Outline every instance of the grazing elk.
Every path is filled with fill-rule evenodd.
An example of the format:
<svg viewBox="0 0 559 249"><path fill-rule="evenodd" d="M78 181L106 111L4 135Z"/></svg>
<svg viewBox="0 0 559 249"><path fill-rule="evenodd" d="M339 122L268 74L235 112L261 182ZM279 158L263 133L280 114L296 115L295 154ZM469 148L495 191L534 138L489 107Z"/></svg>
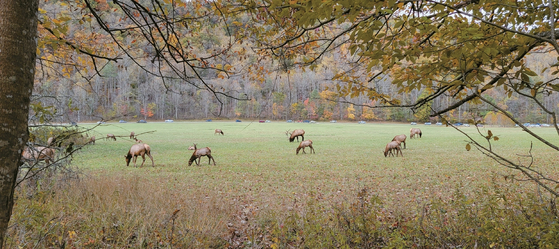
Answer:
<svg viewBox="0 0 559 249"><path fill-rule="evenodd" d="M415 137L415 135L419 135L420 139L422 135L422 134L421 130L418 128L411 128L410 131L410 139L416 138Z"/></svg>
<svg viewBox="0 0 559 249"><path fill-rule="evenodd" d="M91 136L88 142L86 143L89 144L95 144L95 136Z"/></svg>
<svg viewBox="0 0 559 249"><path fill-rule="evenodd" d="M25 146L23 151L22 152L22 159L25 161L40 161L44 160L47 165L50 165L51 162L54 162L55 156L55 149L46 147L40 146L33 147Z"/></svg>
<svg viewBox="0 0 559 249"><path fill-rule="evenodd" d="M392 141L397 141L401 143L403 143L404 147L405 150L406 146L406 135L402 134L400 135L398 135L394 137Z"/></svg>
<svg viewBox="0 0 559 249"><path fill-rule="evenodd" d="M397 141L390 141L386 146L384 153L385 157L387 157L390 153L393 157L394 155L393 150L397 151L396 152L396 157L398 156L398 152L403 156L402 151L401 153L400 143Z"/></svg>
<svg viewBox="0 0 559 249"><path fill-rule="evenodd" d="M312 140L304 140L306 141L302 141L296 150L296 153L297 155L302 148L303 152L304 153L306 154L305 149L305 147L310 147L310 153L315 153L315 151L312 145Z"/></svg>
<svg viewBox="0 0 559 249"><path fill-rule="evenodd" d="M211 149L208 147L197 149L196 144L194 144L194 151L190 159L189 160L188 164L190 167L192 163L198 159L197 164L199 167L202 155L203 156L207 156L209 159L209 163L207 164L211 164L212 159L215 167L216 164L214 159L211 155Z"/></svg>
<svg viewBox="0 0 559 249"><path fill-rule="evenodd" d="M107 139L114 139L112 140L116 141L116 138L114 134L107 134Z"/></svg>
<svg viewBox="0 0 559 249"><path fill-rule="evenodd" d="M290 136L289 137L289 141L292 142L297 138L297 142L300 135L302 139L302 141L304 141L304 137L305 131L302 129L297 129L292 132L286 131L286 135Z"/></svg>
<svg viewBox="0 0 559 249"><path fill-rule="evenodd" d="M214 135L217 134L219 134L224 135L223 131L220 129L215 129Z"/></svg>
<svg viewBox="0 0 559 249"><path fill-rule="evenodd" d="M126 165L129 166L130 160L133 156L133 159L134 167L136 167L136 161L138 156L142 157L143 161L140 167L142 167L145 162L145 155L148 155L152 162L152 167L154 167L154 161L152 156L151 155L151 149L149 145L143 143L140 143L132 145L128 153L124 156L126 161Z"/></svg>
<svg viewBox="0 0 559 249"><path fill-rule="evenodd" d="M129 137L131 138L129 139L133 139L137 141L135 137L135 133L133 132L131 132Z"/></svg>

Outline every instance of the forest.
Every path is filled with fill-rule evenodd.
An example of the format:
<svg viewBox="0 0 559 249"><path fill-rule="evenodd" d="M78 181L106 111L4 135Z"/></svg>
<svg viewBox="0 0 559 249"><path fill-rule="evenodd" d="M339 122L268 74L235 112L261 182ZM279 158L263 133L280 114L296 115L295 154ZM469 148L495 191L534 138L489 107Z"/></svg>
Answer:
<svg viewBox="0 0 559 249"><path fill-rule="evenodd" d="M259 46L253 39L242 39L241 33L260 24L252 21L247 12L224 23L213 16L204 21L210 25L188 26L190 30L181 37L169 37L200 56L216 54L214 68L227 70L199 70L199 78L185 77L154 51L152 41L143 38L141 34L125 28L135 25L133 20L124 18L113 1L91 1L94 9L100 11L107 26L122 28L120 32L106 33L99 26L88 24L92 17L84 14L79 2L55 1L42 1L40 8L40 37L35 84L32 102L31 123L37 124L43 121L61 123L115 120L136 121L140 119L150 120L233 119L309 120L326 121L332 120L416 122L439 121L429 115L449 105L456 96L445 94L438 96L425 105L415 110L405 107L428 95L431 88L423 85L404 92L393 82L391 71L373 80L367 78L368 65L360 62L347 44L339 44L336 50L330 50L314 63L311 71L291 58L281 61L263 58L255 48ZM518 93L507 94L506 88L493 88L485 92L484 96L522 122L539 123L553 123L552 117L536 103L520 97ZM450 122L465 122L474 118L483 120L486 124L510 126L515 124L488 104L469 102L444 114ZM525 65L541 75L530 78L532 82L547 82L555 77L547 66L557 62L557 54L553 49L543 48L523 58ZM382 102L365 94L343 95L339 89L356 87L338 75L352 71L352 80L400 102L388 108L378 108ZM546 109L556 112L559 107L559 96L554 90L537 96ZM196 1L184 3L183 7L175 9L176 14L187 15L208 7ZM348 25L341 23L324 30L335 33L338 26ZM106 60L98 58L90 59L88 53L103 56Z"/></svg>

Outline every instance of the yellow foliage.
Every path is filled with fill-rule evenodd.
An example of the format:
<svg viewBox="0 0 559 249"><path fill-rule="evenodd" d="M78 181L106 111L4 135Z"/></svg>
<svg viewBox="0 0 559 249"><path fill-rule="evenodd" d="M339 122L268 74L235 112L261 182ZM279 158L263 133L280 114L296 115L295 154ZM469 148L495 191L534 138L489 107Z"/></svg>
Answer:
<svg viewBox="0 0 559 249"><path fill-rule="evenodd" d="M321 99L326 100L333 100L335 98L336 94L335 92L328 90L323 90L325 91L321 91L319 94L321 98Z"/></svg>
<svg viewBox="0 0 559 249"><path fill-rule="evenodd" d="M376 117L372 109L370 108L364 107L363 114L362 112L361 118L367 120L374 120Z"/></svg>
<svg viewBox="0 0 559 249"><path fill-rule="evenodd" d="M355 119L355 107L354 109L353 104L351 104L347 109L348 115L347 113L348 119L353 120Z"/></svg>

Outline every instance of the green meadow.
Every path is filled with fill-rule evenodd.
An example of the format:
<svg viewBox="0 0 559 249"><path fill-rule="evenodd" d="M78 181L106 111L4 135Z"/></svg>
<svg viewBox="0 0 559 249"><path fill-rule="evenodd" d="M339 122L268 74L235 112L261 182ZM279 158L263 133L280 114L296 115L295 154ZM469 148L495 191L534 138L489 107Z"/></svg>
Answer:
<svg viewBox="0 0 559 249"><path fill-rule="evenodd" d="M347 247L411 246L430 247L431 243L454 243L464 246L506 243L492 240L491 233L484 232L485 239L468 239L474 228L482 228L493 219L503 219L483 208L521 205L518 210L538 201L534 195L542 191L531 182L512 181L510 176L523 177L516 171L506 168L474 149L466 150L467 138L452 127L390 123L289 123L277 121L271 123L215 121L211 122L192 122L108 123L97 127L88 134L96 136L96 144L87 146L74 156L72 164L80 173L79 179L60 180L47 191L39 191L31 198L17 198L7 245L27 247L38 245L49 247L65 246L98 248L113 247L179 248L222 247L236 248ZM486 127L478 128L484 136L489 130L500 139L490 142L494 151L517 162L533 163L533 167L556 179L556 153L518 128ZM136 167L126 165L124 158L133 141L127 137L133 130L138 138L151 146L155 168L147 156L143 168L139 157ZM286 130L305 129L305 139L312 139L316 154L294 154L299 142L289 143ZM217 166L209 165L206 157L202 158L200 166L187 166L192 151L187 148L195 143L200 147L210 147ZM398 133L408 136L402 157L384 157L384 147ZM533 131L552 142L557 143L557 132L552 128L538 128ZM475 127L459 128L483 144L488 144ZM413 127L422 129L423 135L420 139L409 139L409 130ZM474 216L480 219L457 215L468 210L478 210ZM520 221L511 219L502 226L522 226ZM21 187L16 191L18 196L29 194L32 190ZM441 242L453 237L445 233L461 235L459 241ZM440 231L441 224L453 224L450 231ZM104 139L107 133L116 134L117 141ZM214 129L222 129L225 135L214 134ZM510 244L525 237L508 239ZM488 229L499 229L492 225ZM448 247L443 244L434 247Z"/></svg>

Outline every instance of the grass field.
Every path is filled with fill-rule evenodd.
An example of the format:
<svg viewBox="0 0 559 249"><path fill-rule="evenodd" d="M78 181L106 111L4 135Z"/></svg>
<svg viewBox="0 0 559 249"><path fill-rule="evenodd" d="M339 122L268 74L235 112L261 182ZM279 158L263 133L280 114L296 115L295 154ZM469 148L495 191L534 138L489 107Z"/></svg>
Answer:
<svg viewBox="0 0 559 249"><path fill-rule="evenodd" d="M38 217L31 224L36 229L18 230L15 225L8 244L26 247L35 244L54 246L66 245L100 247L111 244L117 247L142 245L149 248L182 245L206 247L247 247L260 241L262 247L270 246L277 242L258 229L269 223L283 223L294 213L302 215L308 214L308 203L318 203L322 207L336 208L355 201L365 189L367 195L380 199L384 210L389 210L392 216L416 217L426 205L434 201L451 202L458 192L468 195L475 196L495 186L506 186L512 193L527 192L531 193L537 190L533 183L506 182L502 176L519 173L503 167L475 150L466 151L466 138L451 127L384 123L319 123L315 124L275 122L269 123L210 122L136 123L109 123L98 127L89 134L97 136L97 144L86 147L74 157L73 164L82 171L81 179L42 197L43 204L36 200L19 199L14 210L13 224L22 224L27 217ZM500 139L492 143L493 150L517 161L530 161L526 157L533 141L534 167L556 178L555 152L517 128L482 127L481 132L490 131ZM131 131L140 134L138 138L151 146L156 167L152 167L148 157L143 167L126 167L124 156L133 143L128 137ZM305 139L312 139L316 154L295 154L298 142L289 143L285 131L295 129L305 129ZM186 149L194 143L201 147L209 146L218 166L208 165L208 158L203 158L200 166L187 166L192 151ZM404 157L383 157L384 146L397 134L404 134L408 136ZM553 128L541 128L534 131L554 143L559 142ZM423 135L421 139L409 139L409 129L413 127L421 128ZM483 142L474 127L463 127L462 130ZM102 139L108 132L120 136L116 142ZM226 135L214 135L214 129L222 129Z"/></svg>

